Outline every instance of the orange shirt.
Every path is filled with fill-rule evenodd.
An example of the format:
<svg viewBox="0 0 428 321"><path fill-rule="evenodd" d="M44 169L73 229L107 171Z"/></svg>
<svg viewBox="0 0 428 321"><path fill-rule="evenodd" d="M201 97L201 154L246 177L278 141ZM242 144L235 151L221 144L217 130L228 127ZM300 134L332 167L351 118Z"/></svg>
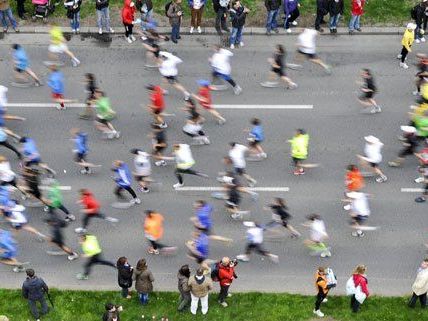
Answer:
<svg viewBox="0 0 428 321"><path fill-rule="evenodd" d="M159 213L153 213L149 216L146 216L146 218L144 222L144 228L145 234L150 238L148 239L153 238L153 240L158 240L162 238L163 234L163 220L164 220L163 216Z"/></svg>
<svg viewBox="0 0 428 321"><path fill-rule="evenodd" d="M348 171L346 174L346 181L345 181L348 191L357 191L364 187L364 180L359 170L355 170L353 171Z"/></svg>

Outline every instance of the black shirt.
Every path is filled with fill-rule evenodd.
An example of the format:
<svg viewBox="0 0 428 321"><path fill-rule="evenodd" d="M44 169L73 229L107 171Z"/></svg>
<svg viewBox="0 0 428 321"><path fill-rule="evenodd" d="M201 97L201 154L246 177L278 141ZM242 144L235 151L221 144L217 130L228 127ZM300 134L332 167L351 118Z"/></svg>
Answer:
<svg viewBox="0 0 428 321"><path fill-rule="evenodd" d="M373 77L371 76L367 78L365 78L366 86L366 88L372 91L372 92L376 92L376 88Z"/></svg>
<svg viewBox="0 0 428 321"><path fill-rule="evenodd" d="M284 59L284 54L279 53L275 53L274 56L274 60L275 64L279 67L276 67L274 68L283 69L284 65L283 61Z"/></svg>
<svg viewBox="0 0 428 321"><path fill-rule="evenodd" d="M281 217L281 219L286 221L287 220L291 218L291 215L287 212L285 207L277 205L270 205L270 207L275 214Z"/></svg>

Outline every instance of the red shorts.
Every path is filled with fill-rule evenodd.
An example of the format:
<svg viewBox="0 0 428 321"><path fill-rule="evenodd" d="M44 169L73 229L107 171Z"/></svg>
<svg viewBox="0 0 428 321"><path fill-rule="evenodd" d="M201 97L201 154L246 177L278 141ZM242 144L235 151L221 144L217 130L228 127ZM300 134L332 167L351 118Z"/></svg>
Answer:
<svg viewBox="0 0 428 321"><path fill-rule="evenodd" d="M64 97L63 94L53 93L51 95L54 100L61 99L65 98Z"/></svg>

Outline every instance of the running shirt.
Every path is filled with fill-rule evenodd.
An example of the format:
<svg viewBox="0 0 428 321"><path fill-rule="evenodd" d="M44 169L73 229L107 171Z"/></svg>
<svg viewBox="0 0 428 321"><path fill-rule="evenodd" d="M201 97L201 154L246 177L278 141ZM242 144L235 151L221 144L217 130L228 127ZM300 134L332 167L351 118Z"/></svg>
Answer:
<svg viewBox="0 0 428 321"><path fill-rule="evenodd" d="M175 152L175 156L176 164L177 168L182 169L189 169L195 164L195 160L193 158L191 151L190 146L186 144L179 144L180 148L176 151Z"/></svg>
<svg viewBox="0 0 428 321"><path fill-rule="evenodd" d="M20 70L26 70L28 67L29 63L28 58L25 51L22 47L17 48L19 49L14 50L13 57L13 58L15 62L15 67Z"/></svg>
<svg viewBox="0 0 428 321"><path fill-rule="evenodd" d="M8 90L8 88L4 86L0 85L0 108L3 110L5 107L7 103L7 96L6 94Z"/></svg>
<svg viewBox="0 0 428 321"><path fill-rule="evenodd" d="M264 131L262 126L261 125L257 125L253 127L250 133L250 135L254 140L256 142L262 142L264 139Z"/></svg>
<svg viewBox="0 0 428 321"><path fill-rule="evenodd" d="M175 56L170 53L163 51L162 50L159 54L164 57L167 58L162 61L162 62L159 68L159 70L162 76L167 77L173 77L177 76L178 73L177 64L182 63L181 59Z"/></svg>
<svg viewBox="0 0 428 321"><path fill-rule="evenodd" d="M212 214L213 208L210 204L206 203L205 205L197 209L196 214L199 224L201 227L207 230L211 229L212 225L211 212Z"/></svg>
<svg viewBox="0 0 428 321"><path fill-rule="evenodd" d="M351 170L353 171L348 171L346 174L345 183L348 191L357 191L361 189L364 185L364 180L359 170Z"/></svg>
<svg viewBox="0 0 428 321"><path fill-rule="evenodd" d="M277 65L277 67L274 67L274 68L283 70L282 69L284 68L284 57L285 55L281 53L275 53L273 57L275 65Z"/></svg>
<svg viewBox="0 0 428 321"><path fill-rule="evenodd" d="M285 207L284 206L276 205L270 205L270 207L275 215L276 215L281 218L282 221L287 221L289 218L290 220L291 215L287 212Z"/></svg>
<svg viewBox="0 0 428 321"><path fill-rule="evenodd" d="M209 241L208 236L204 233L200 233L200 234L196 240L195 241L195 246L196 250L200 253L203 258L207 258L209 253Z"/></svg>
<svg viewBox="0 0 428 321"><path fill-rule="evenodd" d="M212 57L211 58L211 65L214 70L215 71L221 74L226 75L230 75L231 73L231 66L229 61L233 54L231 51L224 49L219 49L219 51L214 53Z"/></svg>
<svg viewBox="0 0 428 321"><path fill-rule="evenodd" d="M235 168L246 168L245 153L248 149L246 146L240 144L235 144L235 146L230 150L228 154L232 161Z"/></svg>
<svg viewBox="0 0 428 321"><path fill-rule="evenodd" d="M137 154L137 155L134 159L135 174L138 176L150 176L151 172L151 164L149 156L145 154L141 155L142 154Z"/></svg>
<svg viewBox="0 0 428 321"><path fill-rule="evenodd" d="M365 88L371 90L374 94L376 91L376 87L374 82L374 78L372 76L368 76L370 77L365 78Z"/></svg>
<svg viewBox="0 0 428 321"><path fill-rule="evenodd" d="M54 183L49 189L48 194L48 198L50 202L49 206L55 208L61 207L63 199L58 183Z"/></svg>
<svg viewBox="0 0 428 321"><path fill-rule="evenodd" d="M163 223L164 219L162 215L159 213L153 213L149 216L146 216L146 218L144 222L144 228L145 236L150 240L156 241L162 238L164 230L163 229Z"/></svg>
<svg viewBox="0 0 428 321"><path fill-rule="evenodd" d="M64 92L64 78L63 74L59 71L54 71L50 73L47 84L50 87L53 94L63 94Z"/></svg>
<svg viewBox="0 0 428 321"><path fill-rule="evenodd" d="M86 255L90 257L101 253L102 251L98 242L97 238L93 235L86 235L86 238L82 245L82 250L84 253Z"/></svg>
<svg viewBox="0 0 428 321"><path fill-rule="evenodd" d="M254 227L252 227L247 230L247 237L248 243L253 244L262 244L263 242L263 228L256 226Z"/></svg>
<svg viewBox="0 0 428 321"><path fill-rule="evenodd" d="M322 242L326 236L326 228L324 223L322 220L318 220L316 219L311 222L310 231L310 239L313 241L318 242Z"/></svg>
<svg viewBox="0 0 428 321"><path fill-rule="evenodd" d="M74 139L75 143L76 152L79 154L83 155L87 153L88 152L87 145L87 135L88 134L79 132Z"/></svg>
<svg viewBox="0 0 428 321"><path fill-rule="evenodd" d="M40 161L40 155L38 151L35 143L33 139L27 137L23 145L23 153L25 157L32 161Z"/></svg>
<svg viewBox="0 0 428 321"><path fill-rule="evenodd" d="M293 158L300 159L306 159L308 155L308 151L309 135L307 134L301 134L296 136L295 136L290 140L289 141L291 144L291 155Z"/></svg>
<svg viewBox="0 0 428 321"><path fill-rule="evenodd" d="M17 256L17 244L15 240L14 240L11 232L9 231L1 230L0 233L0 249L4 250L0 252L0 257L6 259L11 259Z"/></svg>
<svg viewBox="0 0 428 321"><path fill-rule="evenodd" d="M155 109L161 112L162 111L164 110L165 106L164 102L163 91L161 87L159 86L155 86L153 91L151 95L150 96L151 103L154 108Z"/></svg>
<svg viewBox="0 0 428 321"><path fill-rule="evenodd" d="M368 203L367 195L364 193L357 192L356 194L356 198L354 198L351 204L351 211L360 216L366 216L366 217L370 215L370 211Z"/></svg>
<svg viewBox="0 0 428 321"><path fill-rule="evenodd" d="M316 52L316 37L317 31L312 29L305 29L298 37L298 46L299 50L303 53L310 54L315 54Z"/></svg>
<svg viewBox="0 0 428 321"><path fill-rule="evenodd" d="M378 143L374 143L370 144L368 142L365 146L364 152L369 162L372 163L377 164L381 162L382 161L382 157L381 150L384 144L379 141Z"/></svg>
<svg viewBox="0 0 428 321"><path fill-rule="evenodd" d="M57 26L53 26L50 30L51 43L55 45L60 45L63 41L64 38L63 35L61 28Z"/></svg>
<svg viewBox="0 0 428 321"><path fill-rule="evenodd" d="M17 228L22 226L28 223L28 221L26 217L22 211L16 211L12 209L10 212L4 212L5 216L6 216L8 221L10 222L13 227Z"/></svg>
<svg viewBox="0 0 428 321"><path fill-rule="evenodd" d="M199 96L203 97L204 99L204 101L200 101L200 105L205 108L208 109L212 108L212 101L210 89L208 86L204 86L199 88L199 93L198 91Z"/></svg>
<svg viewBox="0 0 428 321"><path fill-rule="evenodd" d="M105 120L109 120L113 119L114 112L112 110L110 101L108 97L101 97L96 101L96 106L97 116L101 119Z"/></svg>
<svg viewBox="0 0 428 321"><path fill-rule="evenodd" d="M87 215L95 214L99 212L100 206L99 202L96 200L92 193L88 192L83 195L82 196L80 200L82 205L84 206Z"/></svg>
<svg viewBox="0 0 428 321"><path fill-rule="evenodd" d="M6 161L2 162L0 162L0 181L5 182L12 182L15 177L15 173L11 170L10 163Z"/></svg>
<svg viewBox="0 0 428 321"><path fill-rule="evenodd" d="M0 143L1 143L6 141L8 136L7 134L1 126L0 129Z"/></svg>
<svg viewBox="0 0 428 321"><path fill-rule="evenodd" d="M130 186L132 181L130 172L128 167L127 164L123 163L119 166L120 167L114 169L115 174L115 182L121 187L128 187Z"/></svg>

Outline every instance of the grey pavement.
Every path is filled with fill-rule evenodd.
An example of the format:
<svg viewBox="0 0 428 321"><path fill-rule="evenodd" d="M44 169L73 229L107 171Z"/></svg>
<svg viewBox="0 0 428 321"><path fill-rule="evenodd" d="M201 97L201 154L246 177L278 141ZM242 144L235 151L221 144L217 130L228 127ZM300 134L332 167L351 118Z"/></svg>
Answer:
<svg viewBox="0 0 428 321"><path fill-rule="evenodd" d="M341 208L344 188L343 178L346 165L356 162L356 154L362 152L365 135L372 134L380 138L385 144L383 151L385 162L395 157L401 146L397 138L400 125L406 124L408 107L414 100L412 94L414 69L401 70L395 57L401 47L400 36L353 36L322 37L318 43L320 57L333 66L333 74L328 76L318 67L305 62L303 70L289 72L290 77L300 85L296 91L263 88L258 84L267 76L268 68L267 59L278 41L288 48L288 61L293 60L295 35L280 37L249 36L244 39L246 47L235 50L232 61L233 75L243 88L243 95L235 96L229 91L214 94L215 104L314 104L313 110L221 110L229 121L221 128L207 115L206 131L212 142L211 146L193 147L195 167L209 174L212 179L206 180L185 176L186 186L217 186L214 177L222 167L221 162L229 141L245 142L244 130L253 116L259 117L265 126L266 138L265 148L269 156L265 161L248 163L248 170L258 181L259 187L290 187L288 193L261 193L258 203L244 197L242 208L250 209L253 220L268 221L271 214L262 209L274 196L281 196L287 199L293 217L291 224L308 236L301 224L308 214L316 212L325 218L333 256L325 259L310 256L300 240L285 238L275 242L266 242L265 247L281 257L278 266L253 254L250 263L241 263L237 269L239 277L231 287L236 291L266 291L314 293L313 274L318 265L330 266L336 271L340 283L334 293L343 293L346 281L356 264L367 264L371 292L384 295L400 295L408 293L420 261L427 253L423 245L427 238L426 204L417 204L413 201L417 194L400 192L402 187L422 187L412 182L416 172L417 161L410 159L402 169L384 168L389 181L381 185L368 178L366 191L372 195L370 225L380 226L379 230L366 233L366 237L359 239L352 238L347 215ZM153 177L162 184L158 190L141 196L142 204L125 211L111 208L114 185L110 178L110 164L115 158L131 162L132 158L128 151L134 147L149 148L150 115L140 106L148 101L145 84L160 82L158 71L144 69L144 50L138 42L128 46L122 38L114 38L111 43L98 42L96 38L74 36L68 44L82 62L79 68L64 67L67 96L84 101L83 74L91 71L97 76L101 88L106 91L119 115L115 122L123 137L115 141L102 141L90 122L77 120L78 108L60 112L53 108L11 108L9 112L28 118L24 123L10 122L10 127L19 133L31 135L37 142L44 160L57 170L60 185L72 186L72 190L64 193L65 203L80 220L79 207L75 204L78 188L89 187L101 202L103 212L122 220L115 228L102 221L91 221L90 231L99 237L106 258L115 260L124 254L134 265L140 257L145 257L155 277L155 290L176 290L176 272L182 264L189 263L184 245L191 233L192 202L198 199L207 199L215 205L214 219L216 233L235 239L231 246L211 241L210 257L234 256L242 252L245 246L245 227L227 217L221 201L211 200L208 192L175 192L171 186L176 182L172 166L154 169ZM77 289L117 289L116 273L112 268L95 266L89 281L76 281L75 274L81 271L84 258L69 263L65 257L48 256L45 252L50 245L36 242L32 236L22 233L17 236L20 246L19 260L31 261L31 265L52 286ZM196 90L196 79L209 77L210 70L207 59L211 54L209 46L219 41L217 37L196 35L184 38L177 47L167 43L167 49L174 51L185 62L179 66L182 83L191 90ZM0 43L0 83L7 86L11 76L10 44L17 42L24 45L31 59L34 71L46 79L47 69L40 63L46 59L48 35L19 35L9 34ZM147 245L141 228L144 209L156 209L165 215L165 243L179 246L176 256L151 256L146 253ZM311 136L309 161L322 164L301 177L292 176L287 142L296 128L305 128ZM104 166L91 176L81 176L73 161L68 129L77 126L89 133L90 160ZM361 107L357 101L359 70L366 67L373 70L379 90L377 100L384 110L380 115L361 114ZM178 110L182 105L181 96L172 90L167 99L167 112L176 113L176 117L169 118L168 143L187 141L181 131L186 116ZM45 87L24 89L9 88L10 103L50 102L49 88ZM8 266L0 266L0 284L5 287L20 287L24 275L12 273ZM32 224L48 233L48 228L41 221L46 214L37 209L29 209ZM74 248L78 248L76 235L73 231L80 223L74 222L67 231L66 240ZM408 62L414 62L414 53L425 50L424 46L416 44ZM17 166L14 155L5 150L4 155L12 159L13 167Z"/></svg>

